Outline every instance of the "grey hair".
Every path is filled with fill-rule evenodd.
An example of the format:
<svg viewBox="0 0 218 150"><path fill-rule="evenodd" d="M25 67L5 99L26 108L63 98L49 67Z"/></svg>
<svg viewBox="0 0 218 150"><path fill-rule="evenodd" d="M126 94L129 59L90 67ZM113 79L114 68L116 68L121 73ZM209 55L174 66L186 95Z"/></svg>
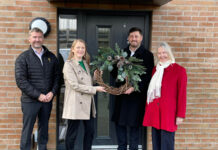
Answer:
<svg viewBox="0 0 218 150"><path fill-rule="evenodd" d="M30 36L32 32L42 33L42 34L44 37L43 33L44 32L40 29L36 27L32 28L29 32L29 34Z"/></svg>
<svg viewBox="0 0 218 150"><path fill-rule="evenodd" d="M173 62L171 63L175 63L175 58L172 52L171 48L168 44L167 42L161 42L158 48L163 47L161 48L165 48L163 49L169 54L170 60Z"/></svg>

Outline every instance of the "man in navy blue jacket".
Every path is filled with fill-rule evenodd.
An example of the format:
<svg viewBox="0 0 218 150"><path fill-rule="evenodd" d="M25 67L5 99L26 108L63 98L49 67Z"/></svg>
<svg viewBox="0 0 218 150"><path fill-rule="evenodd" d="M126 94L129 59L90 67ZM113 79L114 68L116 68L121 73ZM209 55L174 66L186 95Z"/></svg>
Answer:
<svg viewBox="0 0 218 150"><path fill-rule="evenodd" d="M58 89L59 76L59 72L58 61L55 55L49 51L46 47L42 45L44 40L44 36L42 31L37 28L33 28L30 32L29 39L30 45L29 49L20 54L16 60L15 65L15 76L17 85L22 92L21 101L21 106L23 114L23 125L20 146L21 150L31 150L31 136L36 119L38 118L38 150L47 150L46 146L48 141L48 124L52 107L52 100Z"/></svg>

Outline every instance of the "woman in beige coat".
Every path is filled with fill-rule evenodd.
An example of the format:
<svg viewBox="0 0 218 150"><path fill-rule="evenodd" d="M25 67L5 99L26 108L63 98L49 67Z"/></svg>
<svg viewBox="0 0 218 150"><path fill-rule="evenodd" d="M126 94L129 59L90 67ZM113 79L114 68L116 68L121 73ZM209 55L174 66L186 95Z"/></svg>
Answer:
<svg viewBox="0 0 218 150"><path fill-rule="evenodd" d="M84 122L85 132L83 144L83 150L91 150L91 147L94 135L94 119L96 115L95 103L94 102L93 95L96 94L96 91L105 92L104 88L100 86L92 86L92 78L90 74L89 65L89 60L84 40L78 39L73 42L69 56L68 60L65 62L63 70L65 84L66 90L65 88L65 93L63 113L63 118L68 120L68 125L65 144L66 146L66 150L74 150L75 142L79 127L80 121Z"/></svg>

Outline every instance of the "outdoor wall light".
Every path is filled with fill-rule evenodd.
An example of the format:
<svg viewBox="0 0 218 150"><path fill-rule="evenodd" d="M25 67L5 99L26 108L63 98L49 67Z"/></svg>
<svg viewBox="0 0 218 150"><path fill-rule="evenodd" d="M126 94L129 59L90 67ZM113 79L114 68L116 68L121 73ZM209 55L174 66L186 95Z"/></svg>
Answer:
<svg viewBox="0 0 218 150"><path fill-rule="evenodd" d="M30 30L36 27L42 30L45 38L49 33L51 29L50 23L44 18L40 17L36 17L38 18L35 18L30 22L29 27Z"/></svg>

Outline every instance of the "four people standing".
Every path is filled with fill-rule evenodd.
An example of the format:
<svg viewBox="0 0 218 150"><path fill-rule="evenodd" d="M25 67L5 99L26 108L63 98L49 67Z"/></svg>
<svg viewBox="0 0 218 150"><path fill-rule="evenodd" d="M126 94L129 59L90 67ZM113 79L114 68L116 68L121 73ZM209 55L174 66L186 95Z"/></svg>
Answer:
<svg viewBox="0 0 218 150"><path fill-rule="evenodd" d="M158 49L157 54L158 61L156 66L153 70L153 75L148 89L147 100L143 124L145 126L152 126L152 138L153 150L174 150L174 143L175 131L177 130L177 126L180 125L185 117L186 109L186 97L187 77L185 68L175 63L175 59L172 53L171 48L167 43L164 42L160 44Z"/></svg>
<svg viewBox="0 0 218 150"><path fill-rule="evenodd" d="M22 92L21 101L21 106L23 114L23 125L20 146L21 150L31 150L31 137L33 129L35 122L38 117L38 150L47 150L46 146L48 141L48 124L52 107L52 100L58 89L59 77L59 69L58 65L59 65L58 61L55 55L48 50L43 44L44 39L43 32L37 28L33 28L29 34L29 39L30 45L29 49L20 54L15 63L15 77L17 85Z"/></svg>
<svg viewBox="0 0 218 150"><path fill-rule="evenodd" d="M115 122L117 138L118 146L118 150L127 150L127 142L128 144L127 133L128 129L126 128L129 128L129 149L132 150L138 150L139 139L140 135L140 127L142 127L142 123L144 112L144 105L145 107L147 89L151 76L152 70L154 66L154 60L153 55L150 51L146 50L142 44L143 36L142 30L136 27L134 27L129 30L128 37L129 46L123 50L128 53L128 57L132 57L132 56L143 60L142 64L146 69L146 74L142 75L141 78L141 82L139 82L139 88L140 92L134 91L134 87L131 87L123 94L116 96L115 101L115 106L114 111L112 115L112 121L114 121ZM112 70L112 76L116 77L117 75L117 69ZM116 82L117 86L119 86L125 83L120 83Z"/></svg>
<svg viewBox="0 0 218 150"><path fill-rule="evenodd" d="M157 65L154 69L154 61L153 54L142 46L143 35L141 29L134 27L129 30L128 38L129 46L123 50L128 53L128 57L135 57L143 60L142 64L146 69L146 74L142 75L139 84L139 88L140 92L135 91L132 86L123 94L116 96L115 101L115 106L112 119L115 123L117 136L118 150L127 150L127 132L129 127L129 150L138 150L140 128L143 120L143 126L152 126L152 136L153 150L174 150L174 138L177 125L181 124L185 116L186 104L186 94L187 78L185 69L176 63L170 47L167 43L161 43L157 53L158 59ZM30 31L29 43L30 41L30 48L18 57L15 64L15 76L17 84L22 92L21 102L23 115L23 126L20 146L21 150L30 150L31 144L31 136L36 119L38 116L38 146L39 150L47 150L46 145L48 141L48 123L52 106L52 100L58 89L59 76L58 61L55 55L50 52L46 47L42 45L44 40L43 33L40 29L35 28ZM96 116L96 110L93 95L97 92L105 92L104 88L100 86L93 86L93 80L90 74L89 65L89 56L86 50L85 41L78 39L73 42L68 60L65 62L63 70L65 85L65 93L63 113L63 118L68 120L68 125L65 144L67 150L73 150L78 132L80 121L84 122L85 132L83 143L83 150L91 150L91 147L94 135L94 119ZM113 69L112 76L116 76L116 69ZM123 84L117 82L116 85L119 86ZM153 69L153 75L151 82L150 81ZM146 96L147 100L146 108L145 110Z"/></svg>

